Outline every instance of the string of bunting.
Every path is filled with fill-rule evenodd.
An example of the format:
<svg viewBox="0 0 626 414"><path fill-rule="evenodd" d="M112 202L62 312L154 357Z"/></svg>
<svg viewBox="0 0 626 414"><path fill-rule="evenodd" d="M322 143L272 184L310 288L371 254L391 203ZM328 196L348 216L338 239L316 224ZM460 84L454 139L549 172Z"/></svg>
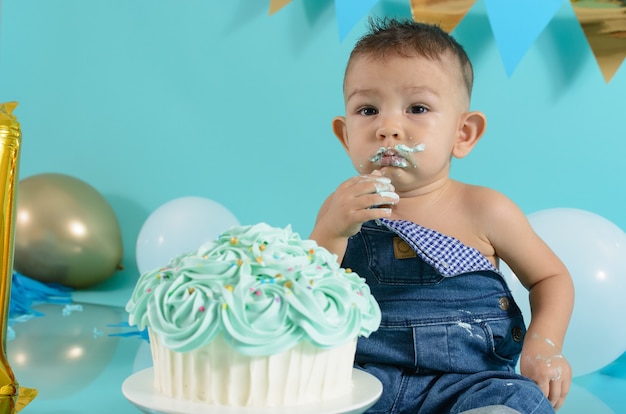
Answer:
<svg viewBox="0 0 626 414"><path fill-rule="evenodd" d="M527 0L521 1L483 0L488 17L507 75L511 76L523 57L559 10L566 4L572 7L606 82L610 81L621 65L626 55L626 0ZM451 32L475 4L477 0L406 0L410 5L413 20L440 24L446 31ZM339 37L341 42L359 21L365 17L380 0L334 0ZM270 0L269 15L274 14L293 1L291 0Z"/></svg>

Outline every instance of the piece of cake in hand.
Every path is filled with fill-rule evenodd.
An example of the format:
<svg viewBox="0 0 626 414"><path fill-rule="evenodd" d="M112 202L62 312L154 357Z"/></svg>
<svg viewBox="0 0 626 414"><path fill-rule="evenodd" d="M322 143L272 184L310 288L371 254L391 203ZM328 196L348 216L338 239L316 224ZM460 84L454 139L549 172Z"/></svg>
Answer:
<svg viewBox="0 0 626 414"><path fill-rule="evenodd" d="M262 223L251 226L235 226L221 234L217 240L205 243L195 251L173 258L166 267L142 274L126 307L129 314L129 324L149 329L156 392L173 398L226 406L273 407L315 403L333 399L351 392L353 363L357 337L367 336L378 328L381 318L380 309L364 280L350 270L340 268L336 257L312 240L304 240L288 226L284 230Z"/></svg>

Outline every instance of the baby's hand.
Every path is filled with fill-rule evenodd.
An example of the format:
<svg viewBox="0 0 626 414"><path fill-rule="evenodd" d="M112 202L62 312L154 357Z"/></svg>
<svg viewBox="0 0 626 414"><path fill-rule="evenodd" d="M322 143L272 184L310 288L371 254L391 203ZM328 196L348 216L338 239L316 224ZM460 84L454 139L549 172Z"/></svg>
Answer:
<svg viewBox="0 0 626 414"><path fill-rule="evenodd" d="M572 377L571 367L568 362L553 342L546 338L542 338L536 335L530 334L525 339L521 355L520 364L521 374L533 380L540 388L557 411L562 406L569 390Z"/></svg>
<svg viewBox="0 0 626 414"><path fill-rule="evenodd" d="M395 193L395 189L388 178L382 176L377 170L372 173L356 176L349 179L340 185L329 199L326 208L320 212L317 225L322 225L335 236L350 237L358 232L362 223L372 220L391 216L391 207L399 201L399 196Z"/></svg>

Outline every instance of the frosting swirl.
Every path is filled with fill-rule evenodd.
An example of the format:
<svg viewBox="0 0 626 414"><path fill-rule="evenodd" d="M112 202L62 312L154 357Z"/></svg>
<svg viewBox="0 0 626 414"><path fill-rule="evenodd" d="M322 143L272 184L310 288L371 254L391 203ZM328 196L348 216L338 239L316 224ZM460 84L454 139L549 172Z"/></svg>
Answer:
<svg viewBox="0 0 626 414"><path fill-rule="evenodd" d="M359 336L367 336L378 328L381 318L380 309L364 280L356 274L339 266L337 257L312 240L304 240L288 226L282 229L262 223L252 226L235 226L220 235L217 240L203 244L198 250L174 257L166 267L147 272L141 275L126 308L129 315L129 324L136 325L141 329L148 327L158 335L165 346L179 352L189 351L204 346L220 334L237 350L245 355L256 356L276 354L286 350L303 340L322 348L330 348L342 344Z"/></svg>

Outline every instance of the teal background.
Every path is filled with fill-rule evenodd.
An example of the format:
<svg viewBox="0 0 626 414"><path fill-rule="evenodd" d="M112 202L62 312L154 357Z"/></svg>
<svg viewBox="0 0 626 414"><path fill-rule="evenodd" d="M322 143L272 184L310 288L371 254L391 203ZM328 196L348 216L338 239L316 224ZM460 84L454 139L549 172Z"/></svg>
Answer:
<svg viewBox="0 0 626 414"><path fill-rule="evenodd" d="M68 174L89 183L102 193L116 212L124 238L124 269L93 289L73 292L74 301L88 303L98 314L78 327L86 350L98 331L116 353L95 381L67 378L85 388L66 398L38 397L26 412L81 413L88 407L90 412L136 412L119 392L121 382L134 371L145 366L150 354L137 341L116 339L107 335L125 314L120 308L98 305L124 306L138 276L135 260L136 241L143 222L163 203L184 196L202 196L223 204L245 225L263 221L275 226L290 225L305 237L310 233L320 204L339 183L354 174L350 161L331 132L331 119L343 113L342 82L344 67L353 43L365 31L365 18L340 42L333 0L294 0L270 17L268 0L2 0L0 20L0 102L16 100L23 134L20 178L51 172ZM549 208L568 207L591 211L626 229L623 156L626 149L623 115L626 70L622 67L607 85L567 0L512 73L507 76L487 18L484 0L479 0L453 32L473 60L476 76L472 108L486 112L489 127L481 142L467 158L453 161L453 178L498 189L514 200L528 214ZM577 378L563 413L616 413L624 411L625 357L596 374ZM17 339L28 336L33 355L72 344L67 319L50 314L39 321L58 325L58 336L41 337L32 324L16 325ZM44 386L68 369L57 354L49 358L50 370L18 371L26 386ZM370 15L411 17L409 0L380 0ZM80 362L100 361L102 354L87 356ZM22 342L8 342L18 348Z"/></svg>
<svg viewBox="0 0 626 414"><path fill-rule="evenodd" d="M132 285L136 279L135 246L138 234L148 215L168 200L189 195L207 197L227 207L244 225L263 221L276 226L289 225L306 237L311 231L318 208L327 195L355 171L329 127L333 116L344 113L341 86L345 62L355 40L363 33L366 19L357 24L343 42L339 40L333 0L295 0L270 17L269 1L233 0L3 0L0 39L0 102L15 100L23 134L20 177L49 172L67 173L92 185L107 198L119 218L124 238L124 269L98 289L109 290ZM492 187L510 196L527 214L547 208L572 207L594 212L625 228L622 156L626 151L622 113L626 74L622 67L607 85L567 0L509 78L506 74L482 0L478 0L453 33L466 48L477 71L472 108L484 111L489 119L486 135L468 158L454 161L452 175L459 180ZM381 0L370 14L411 18L409 0Z"/></svg>

